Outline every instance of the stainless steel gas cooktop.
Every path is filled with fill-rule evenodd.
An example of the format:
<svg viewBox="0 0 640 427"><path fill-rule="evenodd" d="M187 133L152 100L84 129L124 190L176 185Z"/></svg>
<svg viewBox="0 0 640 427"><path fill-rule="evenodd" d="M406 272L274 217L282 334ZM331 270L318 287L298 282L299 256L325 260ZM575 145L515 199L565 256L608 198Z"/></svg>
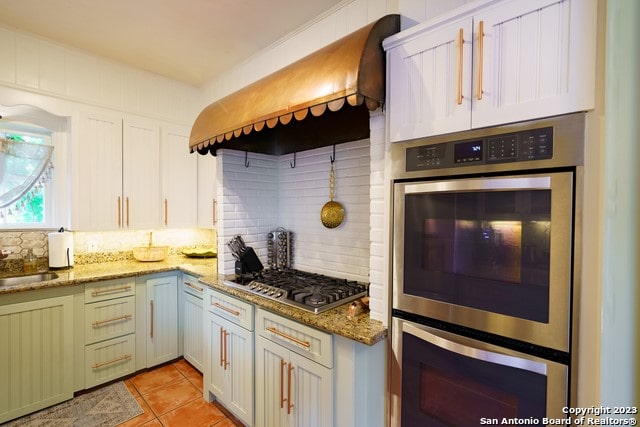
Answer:
<svg viewBox="0 0 640 427"><path fill-rule="evenodd" d="M368 284L307 272L291 269L280 269L272 270L268 269L253 275L238 275L232 280L224 281L225 284L274 300L315 313L319 313L349 302L367 295Z"/></svg>

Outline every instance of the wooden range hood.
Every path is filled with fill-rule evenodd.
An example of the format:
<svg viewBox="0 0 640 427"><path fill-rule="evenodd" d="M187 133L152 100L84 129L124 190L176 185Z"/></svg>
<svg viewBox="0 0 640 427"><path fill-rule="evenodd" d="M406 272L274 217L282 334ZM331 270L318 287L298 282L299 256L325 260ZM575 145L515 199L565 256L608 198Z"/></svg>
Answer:
<svg viewBox="0 0 640 427"><path fill-rule="evenodd" d="M195 121L190 135L189 148L191 152L215 154L218 149L224 148L279 155L361 139L369 137L369 110L374 110L384 103L385 87L385 55L381 45L383 39L399 31L399 15L388 15L256 82L211 104L202 111Z"/></svg>

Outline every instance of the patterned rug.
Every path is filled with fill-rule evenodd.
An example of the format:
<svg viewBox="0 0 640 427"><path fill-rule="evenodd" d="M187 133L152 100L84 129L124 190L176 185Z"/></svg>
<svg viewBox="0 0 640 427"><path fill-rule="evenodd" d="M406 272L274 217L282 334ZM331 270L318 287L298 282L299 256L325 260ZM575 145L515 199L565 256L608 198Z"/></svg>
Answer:
<svg viewBox="0 0 640 427"><path fill-rule="evenodd" d="M143 409L139 405L134 397L123 382L117 382L85 394L76 397L70 400L8 423L6 427L23 426L38 426L65 427L69 426L86 427L113 427L143 413Z"/></svg>

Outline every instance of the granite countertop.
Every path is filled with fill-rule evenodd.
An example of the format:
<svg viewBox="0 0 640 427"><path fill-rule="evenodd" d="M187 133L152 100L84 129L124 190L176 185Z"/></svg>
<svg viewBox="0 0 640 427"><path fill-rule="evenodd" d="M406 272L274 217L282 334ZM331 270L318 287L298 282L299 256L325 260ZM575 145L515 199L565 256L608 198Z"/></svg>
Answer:
<svg viewBox="0 0 640 427"><path fill-rule="evenodd" d="M239 298L257 306L324 331L342 336L367 345L372 345L386 338L388 333L387 328L379 321L370 318L368 309L364 308L361 303L357 301L358 307L357 314L350 319L347 314L351 304L347 303L321 313L316 314L253 294L237 288L224 284L224 277L214 276L201 276L200 282L214 289Z"/></svg>
<svg viewBox="0 0 640 427"><path fill-rule="evenodd" d="M370 319L368 310L358 302L357 314L350 320L347 315L350 304L345 304L322 313L315 314L252 294L241 289L229 287L223 283L223 278L218 278L216 258L188 258L182 255L176 255L159 262L140 262L133 260L105 262L77 265L71 269L55 271L59 277L53 280L9 286L0 286L0 298L5 294L66 286L72 286L99 281L125 278L172 271L177 269L200 278L200 282L212 288L247 301L257 306L324 331L342 336L367 345L373 345L387 337L387 328L379 321Z"/></svg>
<svg viewBox="0 0 640 427"><path fill-rule="evenodd" d="M157 262L140 262L133 260L104 262L80 265L75 265L72 269L58 270L53 271L60 277L52 280L9 286L0 286L0 295L33 290L77 285L99 281L125 278L172 271L177 269L198 276L204 276L217 275L217 260L209 258L188 258L182 255L168 256L165 260Z"/></svg>

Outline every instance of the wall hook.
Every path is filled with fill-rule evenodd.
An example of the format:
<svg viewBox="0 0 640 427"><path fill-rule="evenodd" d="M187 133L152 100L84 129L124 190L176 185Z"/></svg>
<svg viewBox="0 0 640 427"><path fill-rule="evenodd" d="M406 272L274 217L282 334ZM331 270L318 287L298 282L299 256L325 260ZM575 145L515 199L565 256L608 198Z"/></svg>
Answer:
<svg viewBox="0 0 640 427"><path fill-rule="evenodd" d="M246 150L245 153L245 168L248 168L250 164L248 160L248 150Z"/></svg>
<svg viewBox="0 0 640 427"><path fill-rule="evenodd" d="M333 154L334 155L330 156L330 160L332 164L335 162L335 157L336 159L335 152L335 143L333 146Z"/></svg>
<svg viewBox="0 0 640 427"><path fill-rule="evenodd" d="M290 162L290 164L291 168L295 168L296 164L296 153L294 150L293 155L293 162Z"/></svg>

